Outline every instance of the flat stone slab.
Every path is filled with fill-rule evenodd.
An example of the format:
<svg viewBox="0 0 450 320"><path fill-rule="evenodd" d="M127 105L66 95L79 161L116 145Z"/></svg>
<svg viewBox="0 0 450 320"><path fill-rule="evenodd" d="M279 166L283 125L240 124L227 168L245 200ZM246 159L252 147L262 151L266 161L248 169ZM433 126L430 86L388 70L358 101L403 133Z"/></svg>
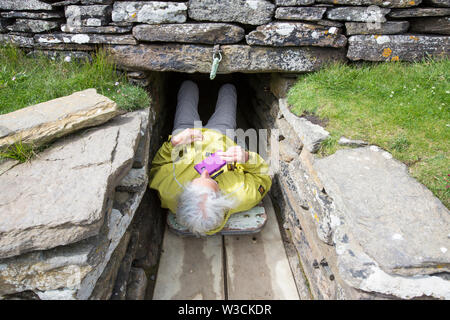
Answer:
<svg viewBox="0 0 450 320"><path fill-rule="evenodd" d="M0 43L6 43L15 45L19 47L24 47L29 48L33 47L34 43L34 41L32 37L22 36L23 35L7 34L0 34Z"/></svg>
<svg viewBox="0 0 450 320"><path fill-rule="evenodd" d="M390 12L391 9L382 8L374 7L336 7L328 10L326 14L327 18L333 20L347 21L364 22L376 22L381 23L386 22L385 15Z"/></svg>
<svg viewBox="0 0 450 320"><path fill-rule="evenodd" d="M20 32L25 32L38 33L53 30L58 28L60 24L54 21L39 20L33 19L16 19L15 22L7 27L8 31Z"/></svg>
<svg viewBox="0 0 450 320"><path fill-rule="evenodd" d="M450 0L429 0L427 1L433 5L433 6L442 7L450 7Z"/></svg>
<svg viewBox="0 0 450 320"><path fill-rule="evenodd" d="M169 231L166 226L162 248L157 277L152 300L225 300L225 291L223 277L223 255L222 236L217 235L205 238L182 238Z"/></svg>
<svg viewBox="0 0 450 320"><path fill-rule="evenodd" d="M340 29L333 27L329 28L301 22L274 22L262 26L258 26L255 31L250 32L246 37L246 40L249 45L276 46L309 46L332 47L343 47L346 45L347 41L346 37L340 33Z"/></svg>
<svg viewBox="0 0 450 320"><path fill-rule="evenodd" d="M37 146L50 142L58 138L83 128L101 124L109 120L117 115L119 111L115 102L104 96L97 93L95 89L87 89L70 95L31 106L6 114L0 116L0 148L4 148L19 141Z"/></svg>
<svg viewBox="0 0 450 320"><path fill-rule="evenodd" d="M228 298L232 300L299 300L299 296L289 264L279 229L275 213L270 197L266 196L262 201L268 217L267 225L258 235L224 236L227 267L227 276Z"/></svg>
<svg viewBox="0 0 450 320"><path fill-rule="evenodd" d="M275 0L275 4L278 6L298 6L309 5L314 4L315 0Z"/></svg>
<svg viewBox="0 0 450 320"><path fill-rule="evenodd" d="M406 61L414 61L419 60L429 55L436 57L445 57L450 55L450 41L449 37L443 36L434 36L416 35L412 34L410 35L356 35L348 38L348 48L347 57L352 60L385 61L395 61L399 60Z"/></svg>
<svg viewBox="0 0 450 320"><path fill-rule="evenodd" d="M240 41L244 38L245 32L243 28L231 24L219 23L187 23L183 24L173 24L151 25L138 25L133 28L133 34L136 40L153 42L157 41L164 42L201 43L206 44L227 44L236 43Z"/></svg>
<svg viewBox="0 0 450 320"><path fill-rule="evenodd" d="M42 20L51 19L63 18L64 14L60 12L34 12L14 11L9 11L5 12L0 12L0 17L7 18L19 18L34 19L38 19Z"/></svg>
<svg viewBox="0 0 450 320"><path fill-rule="evenodd" d="M375 146L360 148L339 150L334 154L325 158L315 160L313 165L326 192L333 200L334 209L331 215L331 226L333 230L333 238L338 256L338 265L341 277L350 284L360 289L394 295L403 298L419 297L424 295L450 299L450 281L434 276L427 276L437 273L448 272L450 263L449 238L450 212L429 190L410 176L406 166L393 158L391 154Z"/></svg>
<svg viewBox="0 0 450 320"><path fill-rule="evenodd" d="M74 5L70 5L65 7L65 14L68 26L102 26L107 24L111 19L112 7L109 5L92 5L82 6Z"/></svg>
<svg viewBox="0 0 450 320"><path fill-rule="evenodd" d="M393 18L404 18L417 17L440 16L445 16L450 15L450 8L411 8L407 9L402 9L392 10L388 15L388 17Z"/></svg>
<svg viewBox="0 0 450 320"><path fill-rule="evenodd" d="M239 0L189 0L189 17L195 20L202 21L231 22L238 22L243 24L260 25L270 22L274 13L275 7L270 1L264 0L243 1Z"/></svg>
<svg viewBox="0 0 450 320"><path fill-rule="evenodd" d="M323 7L281 7L276 9L275 14L275 19L290 20L299 20L316 21L321 20L327 8Z"/></svg>
<svg viewBox="0 0 450 320"><path fill-rule="evenodd" d="M450 35L450 17L428 17L426 18L422 18L412 19L410 23L410 31L420 33L428 33Z"/></svg>
<svg viewBox="0 0 450 320"><path fill-rule="evenodd" d="M400 8L416 6L420 4L423 0L386 0L388 1L382 0L316 0L316 3L324 3L338 5L362 6L369 6L374 5L382 7L396 8Z"/></svg>
<svg viewBox="0 0 450 320"><path fill-rule="evenodd" d="M136 39L131 35L123 35L101 34L82 34L60 33L55 33L53 34L38 34L34 36L34 40L37 45L43 45L48 44L52 45L61 44L103 44L122 44L133 45L137 44Z"/></svg>
<svg viewBox="0 0 450 320"><path fill-rule="evenodd" d="M61 31L67 33L75 33L79 34L80 33L98 33L102 34L107 33L105 34L111 33L115 34L122 33L127 33L131 31L133 27L129 26L123 26L125 27L116 26L101 26L97 27L81 26L70 26L66 24L62 25L61 26Z"/></svg>
<svg viewBox="0 0 450 320"><path fill-rule="evenodd" d="M141 117L134 113L120 116L101 126L87 130L57 142L29 163L24 163L13 167L0 176L0 184L9 187L0 194L0 258L12 257L33 250L42 250L69 244L98 234L108 210L108 199L112 199L114 188L131 168L139 140L141 128Z"/></svg>
<svg viewBox="0 0 450 320"><path fill-rule="evenodd" d="M376 24L359 22L345 22L346 32L347 35L366 34L376 34L380 35L393 34L405 33L407 31L410 24L408 21L388 21L388 22Z"/></svg>
<svg viewBox="0 0 450 320"><path fill-rule="evenodd" d="M52 6L49 4L42 1L34 0L19 1L15 0L0 0L0 10L52 10Z"/></svg>
<svg viewBox="0 0 450 320"><path fill-rule="evenodd" d="M313 153L317 152L319 148L322 141L329 137L329 132L322 127L318 125L312 123L303 117L299 117L294 114L288 109L288 105L286 99L279 99L279 104L280 110L285 118L289 123L296 133L304 145L304 146L309 152Z"/></svg>
<svg viewBox="0 0 450 320"><path fill-rule="evenodd" d="M185 3L179 2L180 3L174 2L128 1L116 1L113 6L112 17L112 21L117 22L128 22L132 23L135 22L152 24L167 23L184 23L187 18L187 7Z"/></svg>
<svg viewBox="0 0 450 320"><path fill-rule="evenodd" d="M241 45L221 45L223 60L219 63L218 73L249 72L298 72L318 70L324 63L332 61L345 61L345 51L342 49L310 47L276 48ZM117 64L123 68L134 70L163 71L171 71L191 73L198 72L209 74L211 70L213 47L201 45L163 44L128 46L109 46L109 52Z"/></svg>
<svg viewBox="0 0 450 320"><path fill-rule="evenodd" d="M49 250L32 252L16 257L0 260L0 297L6 295L30 290L37 294L41 300L85 300L91 298L96 298L99 290L95 293L95 288L110 260L114 258L116 250L120 250L125 239L126 231L132 220L143 194L136 194L129 210L121 211L115 209L109 210L105 217L106 222L102 227L98 236L93 237L65 246L60 246Z"/></svg>

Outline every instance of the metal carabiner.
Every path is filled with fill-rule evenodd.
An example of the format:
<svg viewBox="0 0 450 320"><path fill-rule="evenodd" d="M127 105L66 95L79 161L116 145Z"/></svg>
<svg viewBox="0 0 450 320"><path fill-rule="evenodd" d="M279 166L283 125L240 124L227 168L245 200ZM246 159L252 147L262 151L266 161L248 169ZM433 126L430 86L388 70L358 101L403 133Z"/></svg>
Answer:
<svg viewBox="0 0 450 320"><path fill-rule="evenodd" d="M220 48L220 45L215 45L213 51L213 60L210 75L210 79L213 80L216 76L217 71L219 66L220 61L222 60L222 56Z"/></svg>

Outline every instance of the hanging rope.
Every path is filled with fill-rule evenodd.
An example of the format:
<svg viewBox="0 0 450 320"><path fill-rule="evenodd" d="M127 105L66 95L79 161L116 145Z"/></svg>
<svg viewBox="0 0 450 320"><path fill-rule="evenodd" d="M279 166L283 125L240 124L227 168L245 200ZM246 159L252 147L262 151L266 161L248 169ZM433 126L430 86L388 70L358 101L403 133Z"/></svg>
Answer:
<svg viewBox="0 0 450 320"><path fill-rule="evenodd" d="M217 69L218 71L219 64L222 59L222 53L221 55L222 50L220 49L220 45L215 45L213 49L213 60L211 69L210 78L212 80L216 77Z"/></svg>

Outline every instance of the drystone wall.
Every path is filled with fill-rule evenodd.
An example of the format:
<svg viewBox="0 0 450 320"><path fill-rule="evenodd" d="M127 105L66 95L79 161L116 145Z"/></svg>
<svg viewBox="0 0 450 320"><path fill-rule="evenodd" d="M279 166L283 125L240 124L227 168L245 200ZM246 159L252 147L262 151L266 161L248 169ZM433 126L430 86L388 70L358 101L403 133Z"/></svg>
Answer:
<svg viewBox="0 0 450 320"><path fill-rule="evenodd" d="M247 72L304 72L316 70L325 62L350 60L387 61L405 60L410 61L427 56L448 56L450 51L450 0L254 0L250 1L230 0L148 1L78 0L0 0L0 42L11 42L21 47L46 51L49 55L68 54L82 56L100 46L108 47L120 66L129 70L194 72L210 73L214 45L221 45L222 58L218 73Z"/></svg>

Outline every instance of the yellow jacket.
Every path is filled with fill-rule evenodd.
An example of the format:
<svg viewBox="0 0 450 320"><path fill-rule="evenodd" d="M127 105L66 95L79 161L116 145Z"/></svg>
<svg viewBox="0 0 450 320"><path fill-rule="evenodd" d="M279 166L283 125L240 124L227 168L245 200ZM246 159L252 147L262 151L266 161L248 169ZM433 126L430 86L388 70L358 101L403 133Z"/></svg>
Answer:
<svg viewBox="0 0 450 320"><path fill-rule="evenodd" d="M236 145L233 140L219 132L211 129L202 128L203 140L194 142L189 145L181 145L173 147L170 141L171 137L161 146L153 160L149 176L149 184L150 188L157 190L163 208L168 208L171 212L176 213L178 197L183 190L183 186L188 182L200 176L193 166L209 155L219 150L225 151L229 148ZM210 235L219 231L223 228L231 214L248 210L257 205L270 189L272 181L268 173L268 166L261 156L254 152L249 152L249 160L243 164L228 164L212 176L218 184L221 191L237 200L237 207L228 211L221 226L206 233ZM174 157L172 162L172 153Z"/></svg>

